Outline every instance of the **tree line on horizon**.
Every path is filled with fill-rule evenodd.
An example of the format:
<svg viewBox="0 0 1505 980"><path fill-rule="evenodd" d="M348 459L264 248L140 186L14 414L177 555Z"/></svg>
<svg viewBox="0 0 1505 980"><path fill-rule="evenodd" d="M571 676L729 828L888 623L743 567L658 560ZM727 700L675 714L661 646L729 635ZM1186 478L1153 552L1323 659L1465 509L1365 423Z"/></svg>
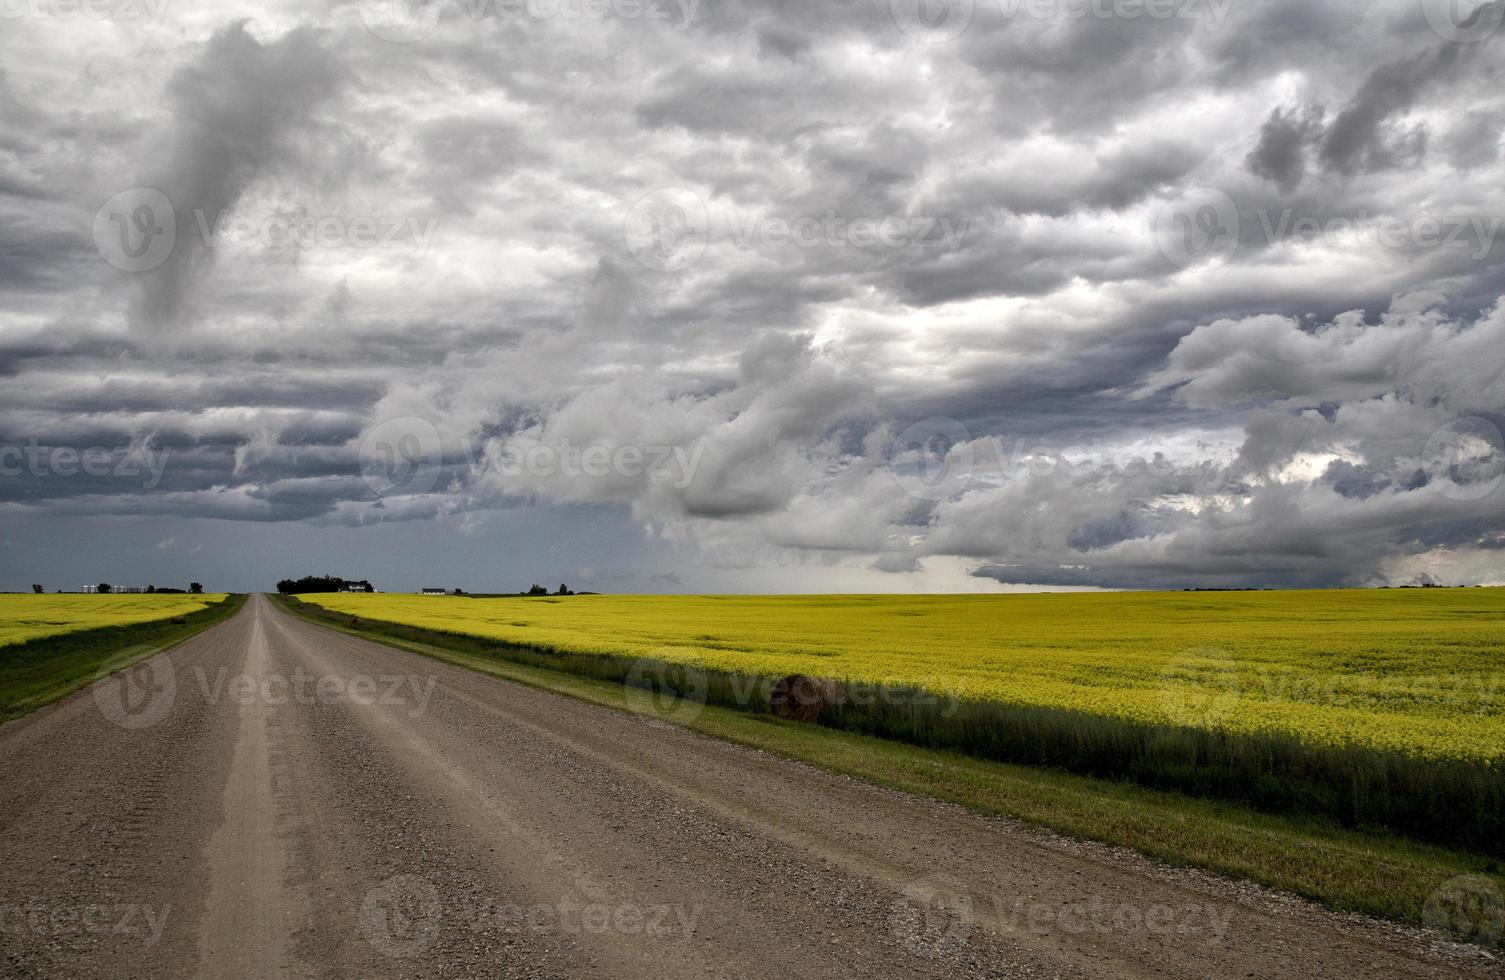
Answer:
<svg viewBox="0 0 1505 980"><path fill-rule="evenodd" d="M191 582L187 590L170 587L158 587L149 584L145 590L145 594L202 594L204 590L202 584L198 582ZM101 582L95 587L98 594L112 594L115 588L108 583ZM46 591L43 585L38 583L32 583L33 594L42 594ZM62 593L61 588L57 593Z"/></svg>
<svg viewBox="0 0 1505 980"><path fill-rule="evenodd" d="M362 592L370 593L375 591L369 580L348 580L338 576L328 575L318 576L308 575L298 579L283 579L276 584L279 594L301 594L343 592L351 586L358 586Z"/></svg>

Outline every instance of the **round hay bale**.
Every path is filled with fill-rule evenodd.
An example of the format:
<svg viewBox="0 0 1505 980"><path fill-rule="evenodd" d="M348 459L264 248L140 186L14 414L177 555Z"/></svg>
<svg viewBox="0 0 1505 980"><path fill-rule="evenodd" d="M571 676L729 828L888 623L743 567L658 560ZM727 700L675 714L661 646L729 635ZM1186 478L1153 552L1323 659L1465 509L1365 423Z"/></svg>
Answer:
<svg viewBox="0 0 1505 980"><path fill-rule="evenodd" d="M793 674L780 679L773 687L770 693L770 710L776 717L806 722L814 722L826 711L838 704L841 696L841 688L834 681L816 678L801 674Z"/></svg>

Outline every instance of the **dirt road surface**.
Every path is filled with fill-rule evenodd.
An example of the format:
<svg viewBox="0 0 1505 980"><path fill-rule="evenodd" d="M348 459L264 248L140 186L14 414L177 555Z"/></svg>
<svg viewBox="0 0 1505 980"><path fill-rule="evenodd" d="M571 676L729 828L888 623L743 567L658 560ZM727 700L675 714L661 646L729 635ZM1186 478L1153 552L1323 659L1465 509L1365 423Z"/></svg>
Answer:
<svg viewBox="0 0 1505 980"><path fill-rule="evenodd" d="M0 972L7 976L362 977L1359 977L1490 976L1497 967L1406 930L1332 916L1297 902L967 813L676 729L652 718L592 706L325 630L289 617L258 595L236 617L147 662L0 729Z"/></svg>

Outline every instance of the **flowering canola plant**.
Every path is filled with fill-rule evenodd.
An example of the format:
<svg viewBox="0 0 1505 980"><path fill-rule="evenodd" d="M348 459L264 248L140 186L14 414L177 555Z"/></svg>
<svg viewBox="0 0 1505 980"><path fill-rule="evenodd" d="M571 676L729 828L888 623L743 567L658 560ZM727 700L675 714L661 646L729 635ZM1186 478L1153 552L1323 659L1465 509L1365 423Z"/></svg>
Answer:
<svg viewBox="0 0 1505 980"><path fill-rule="evenodd" d="M1131 720L1205 727L1238 733L1273 732L1329 744L1351 743L1431 757L1505 763L1505 589L1453 589L915 596L597 596L490 598L349 594L305 595L304 600L359 617L490 639L549 651L646 657L753 675L810 674L847 681L903 685L965 699L1059 708Z"/></svg>
<svg viewBox="0 0 1505 980"><path fill-rule="evenodd" d="M192 613L222 601L226 596L213 594L143 594L123 595L101 594L0 594L0 647L45 637L101 627L120 626L156 621Z"/></svg>

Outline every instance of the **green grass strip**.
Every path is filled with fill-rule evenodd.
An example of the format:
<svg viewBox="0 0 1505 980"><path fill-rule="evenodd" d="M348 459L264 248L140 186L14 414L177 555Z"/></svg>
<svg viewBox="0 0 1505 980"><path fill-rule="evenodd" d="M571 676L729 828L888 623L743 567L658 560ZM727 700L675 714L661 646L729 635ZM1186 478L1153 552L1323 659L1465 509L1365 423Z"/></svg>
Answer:
<svg viewBox="0 0 1505 980"><path fill-rule="evenodd" d="M54 635L0 647L0 722L16 718L92 683L101 667L107 664L116 671L178 644L237 613L246 602L246 595L231 595L219 602L196 611L156 621L113 627L100 627Z"/></svg>

